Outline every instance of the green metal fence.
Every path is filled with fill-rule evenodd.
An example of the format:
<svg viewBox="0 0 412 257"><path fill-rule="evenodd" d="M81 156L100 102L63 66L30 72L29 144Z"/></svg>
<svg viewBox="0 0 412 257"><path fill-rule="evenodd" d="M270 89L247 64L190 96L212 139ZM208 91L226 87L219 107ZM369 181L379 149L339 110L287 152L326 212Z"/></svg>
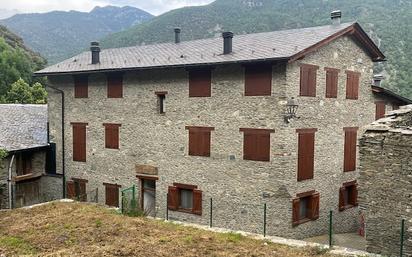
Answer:
<svg viewBox="0 0 412 257"><path fill-rule="evenodd" d="M137 203L136 192L136 186L134 185L121 191L121 212L126 215L133 216L141 216L143 213L139 207Z"/></svg>

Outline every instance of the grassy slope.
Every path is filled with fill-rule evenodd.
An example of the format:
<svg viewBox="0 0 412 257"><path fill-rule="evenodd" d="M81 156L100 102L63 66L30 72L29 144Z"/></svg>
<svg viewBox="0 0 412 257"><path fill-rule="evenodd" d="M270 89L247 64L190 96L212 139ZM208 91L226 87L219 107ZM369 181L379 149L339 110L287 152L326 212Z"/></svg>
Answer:
<svg viewBox="0 0 412 257"><path fill-rule="evenodd" d="M295 249L266 242L247 238L236 234L227 234L215 233L144 218L135 218L123 216L101 206L77 203L53 203L29 209L19 209L11 211L0 212L0 255L5 254L6 256L26 254L40 256L157 256L269 256L287 257L298 256L304 257L315 256L328 257L332 256L315 248Z"/></svg>

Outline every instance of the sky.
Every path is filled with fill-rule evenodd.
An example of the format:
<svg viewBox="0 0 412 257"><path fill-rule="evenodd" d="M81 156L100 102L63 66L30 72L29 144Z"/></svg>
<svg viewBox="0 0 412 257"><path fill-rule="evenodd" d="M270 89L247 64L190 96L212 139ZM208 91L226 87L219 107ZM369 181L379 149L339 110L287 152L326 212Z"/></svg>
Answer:
<svg viewBox="0 0 412 257"><path fill-rule="evenodd" d="M46 12L56 10L62 10L69 11L67 10L89 11L96 6L102 6L111 5L122 6L127 5L137 7L155 15L161 14L170 10L186 6L203 5L213 2L215 0L0 0L0 9L9 10L16 10L23 13L32 12Z"/></svg>

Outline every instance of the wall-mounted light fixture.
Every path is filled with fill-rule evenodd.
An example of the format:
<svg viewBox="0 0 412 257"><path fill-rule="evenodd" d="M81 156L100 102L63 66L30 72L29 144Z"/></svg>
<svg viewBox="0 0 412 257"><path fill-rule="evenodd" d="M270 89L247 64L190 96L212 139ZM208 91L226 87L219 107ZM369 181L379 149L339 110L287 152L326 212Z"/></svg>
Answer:
<svg viewBox="0 0 412 257"><path fill-rule="evenodd" d="M292 98L287 101L286 108L286 112L284 118L286 123L290 123L291 120L295 118L300 118L296 116L296 114L298 107L297 101L292 97Z"/></svg>

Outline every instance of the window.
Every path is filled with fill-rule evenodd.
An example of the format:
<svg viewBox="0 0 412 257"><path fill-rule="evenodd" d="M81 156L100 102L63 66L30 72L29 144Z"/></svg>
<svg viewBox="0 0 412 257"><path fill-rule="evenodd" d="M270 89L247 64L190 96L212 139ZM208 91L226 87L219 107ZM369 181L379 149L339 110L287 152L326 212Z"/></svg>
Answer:
<svg viewBox="0 0 412 257"><path fill-rule="evenodd" d="M75 199L79 201L83 201L83 202L87 201L86 183L88 182L88 181L84 179L72 178L72 181L67 181L67 197L71 199Z"/></svg>
<svg viewBox="0 0 412 257"><path fill-rule="evenodd" d="M211 70L193 70L189 71L189 97L210 97L211 95Z"/></svg>
<svg viewBox="0 0 412 257"><path fill-rule="evenodd" d="M313 179L314 175L314 155L315 137L315 133L318 129L313 128L309 129L297 129L296 131L298 134L298 162L297 181L301 181L309 179Z"/></svg>
<svg viewBox="0 0 412 257"><path fill-rule="evenodd" d="M73 161L86 162L86 129L87 123L71 123L72 125L73 141Z"/></svg>
<svg viewBox="0 0 412 257"><path fill-rule="evenodd" d="M252 65L248 66L245 66L245 96L270 96L272 87L272 65Z"/></svg>
<svg viewBox="0 0 412 257"><path fill-rule="evenodd" d="M270 133L274 133L274 130L268 129L259 129L241 128L240 131L244 133L243 154L243 160L266 161L270 161Z"/></svg>
<svg viewBox="0 0 412 257"><path fill-rule="evenodd" d="M186 129L189 130L189 147L188 154L192 156L204 156L208 157L210 156L211 140L211 131L215 130L214 129L213 127L200 127L186 126Z"/></svg>
<svg viewBox="0 0 412 257"><path fill-rule="evenodd" d="M175 183L174 182L173 186L169 186L168 193L168 208L171 210L186 212L194 214L201 215L202 213L202 191L198 190L197 187L198 186Z"/></svg>
<svg viewBox="0 0 412 257"><path fill-rule="evenodd" d="M315 220L319 218L319 203L320 197L319 193L313 190L308 192L297 194L296 198L292 199L292 222L293 226L301 224L311 220Z"/></svg>
<svg viewBox="0 0 412 257"><path fill-rule="evenodd" d="M344 128L345 135L344 150L344 172L355 171L356 169L356 152L357 136L357 132L358 128L356 127L347 127L349 128Z"/></svg>
<svg viewBox="0 0 412 257"><path fill-rule="evenodd" d="M339 69L329 68L325 68L326 74L326 93L325 97L328 98L337 98L338 82Z"/></svg>
<svg viewBox="0 0 412 257"><path fill-rule="evenodd" d="M384 117L385 115L385 113L386 105L384 101L378 101L376 102L375 103L375 120L377 120Z"/></svg>
<svg viewBox="0 0 412 257"><path fill-rule="evenodd" d="M358 200L357 202L358 194L357 185L356 181L351 181L353 182L348 182L343 184L339 191L339 211L343 211L343 210L351 208L358 205Z"/></svg>
<svg viewBox="0 0 412 257"><path fill-rule="evenodd" d="M165 112L165 99L168 92L166 91L158 91L160 92L155 92L156 96L157 94L158 102L158 110L159 114L164 114Z"/></svg>
<svg viewBox="0 0 412 257"><path fill-rule="evenodd" d="M32 167L32 162L33 154L30 152L25 152L18 154L16 160L16 170L17 176L20 176L30 174L33 172Z"/></svg>
<svg viewBox="0 0 412 257"><path fill-rule="evenodd" d="M301 64L300 71L300 96L306 96L315 97L316 95L316 83L317 71L319 68L319 66L307 64Z"/></svg>
<svg viewBox="0 0 412 257"><path fill-rule="evenodd" d="M119 129L121 126L121 124L112 124L107 123L103 124L105 128L105 148L112 149L119 149Z"/></svg>
<svg viewBox="0 0 412 257"><path fill-rule="evenodd" d="M347 76L346 89L346 99L358 99L359 84L360 78L360 73L352 71L346 71Z"/></svg>
<svg viewBox="0 0 412 257"><path fill-rule="evenodd" d="M103 183L103 184L105 187L105 204L112 207L119 207L119 188L122 186L115 184Z"/></svg>
<svg viewBox="0 0 412 257"><path fill-rule="evenodd" d="M77 98L88 98L88 79L87 75L81 75L79 76L74 76L74 97Z"/></svg>
<svg viewBox="0 0 412 257"><path fill-rule="evenodd" d="M108 74L107 77L107 97L110 98L122 98L123 96L123 75L118 73L113 73L115 74Z"/></svg>

